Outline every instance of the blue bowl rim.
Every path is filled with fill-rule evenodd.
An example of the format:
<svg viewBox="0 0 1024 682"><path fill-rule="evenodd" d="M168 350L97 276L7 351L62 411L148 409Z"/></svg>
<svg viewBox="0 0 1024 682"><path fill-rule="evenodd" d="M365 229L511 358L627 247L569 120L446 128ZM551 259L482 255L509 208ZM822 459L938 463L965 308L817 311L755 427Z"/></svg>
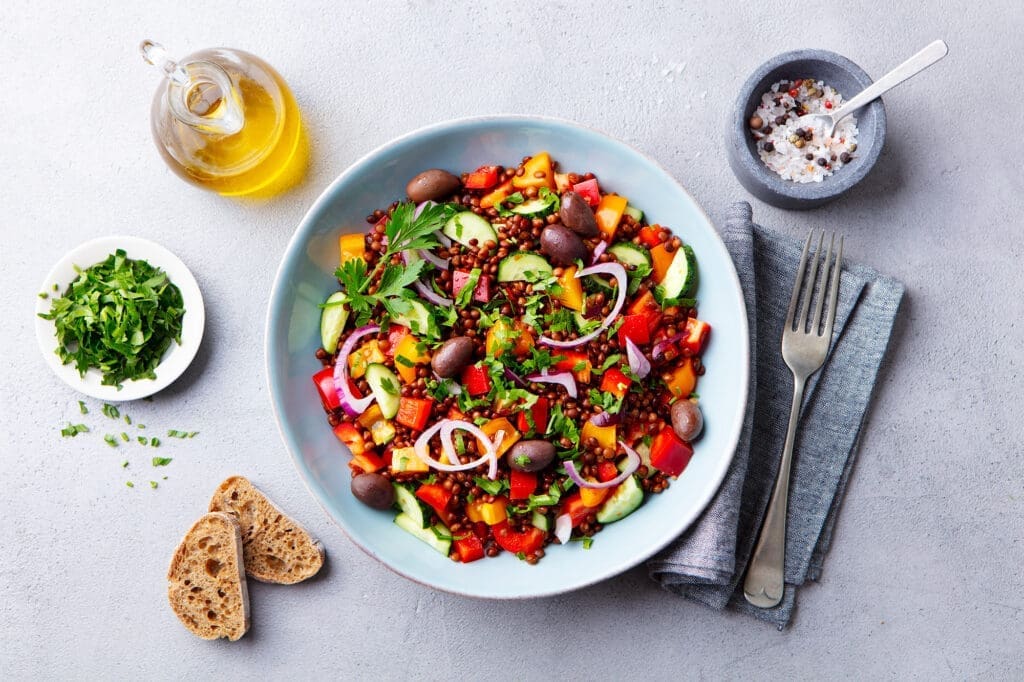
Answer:
<svg viewBox="0 0 1024 682"><path fill-rule="evenodd" d="M792 200L817 202L838 197L859 183L873 168L884 146L887 122L884 104L881 96L863 107L870 108L877 118L870 155L848 174L837 173L824 179L822 183L797 183L783 179L766 167L750 146L746 123L748 106L761 94L756 91L761 82L773 71L784 68L786 64L798 61L817 61L831 64L847 72L865 88L873 83L873 79L858 65L848 58L832 51L815 48L804 48L777 54L764 62L743 82L736 99L729 133L740 140L739 153L746 153L755 163L757 170L748 173L751 180L769 192Z"/></svg>
<svg viewBox="0 0 1024 682"><path fill-rule="evenodd" d="M699 518L718 491L732 463L745 419L747 399L750 388L750 353L748 313L740 282L731 257L713 222L699 203L666 168L637 148L593 127L553 116L513 114L491 114L452 119L420 127L373 148L348 166L324 189L304 215L286 246L273 280L266 314L264 338L264 366L271 405L280 435L305 487L330 519L355 546L393 572L416 583L442 591L479 599L503 599L516 600L546 597L578 590L614 577L638 565L660 551L690 527ZM541 123L581 130L604 138L609 142L632 152L656 168L688 198L711 227L712 241L730 265L728 274L739 304L742 353L742 392L736 399L745 408L738 411L728 438L728 457L723 457L713 485L709 485L690 518L686 519L678 534L670 537L643 556L630 556L595 575L566 588L543 589L507 597L490 597L456 590L426 582L393 566L354 538L334 515L320 494L310 483L311 476L287 432L281 417L283 410L273 380L272 327L281 302L285 271L294 249L316 219L317 214L330 202L338 186L370 164L381 154L423 135L442 134L469 125L516 122Z"/></svg>

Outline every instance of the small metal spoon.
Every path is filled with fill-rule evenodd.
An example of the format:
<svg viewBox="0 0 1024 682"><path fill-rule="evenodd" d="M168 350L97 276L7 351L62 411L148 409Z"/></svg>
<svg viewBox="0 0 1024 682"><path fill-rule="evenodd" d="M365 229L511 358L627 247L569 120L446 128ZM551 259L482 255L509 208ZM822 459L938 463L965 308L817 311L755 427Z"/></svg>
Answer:
<svg viewBox="0 0 1024 682"><path fill-rule="evenodd" d="M832 137L836 127L841 120L880 96L884 93L938 61L948 53L948 47L944 41L936 40L853 97L835 111L831 113L806 114L797 120L801 127L813 127L822 126L825 131L825 137Z"/></svg>

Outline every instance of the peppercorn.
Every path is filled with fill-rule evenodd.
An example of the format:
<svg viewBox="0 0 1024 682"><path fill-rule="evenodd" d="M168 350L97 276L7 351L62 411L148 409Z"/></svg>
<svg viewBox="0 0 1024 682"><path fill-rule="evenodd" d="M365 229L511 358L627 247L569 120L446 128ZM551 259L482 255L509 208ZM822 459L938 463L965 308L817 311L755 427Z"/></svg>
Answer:
<svg viewBox="0 0 1024 682"><path fill-rule="evenodd" d="M770 141L766 140L762 145L762 149L766 152L774 152L775 148L774 144Z"/></svg>
<svg viewBox="0 0 1024 682"><path fill-rule="evenodd" d="M818 165L823 167L827 166L828 162L826 158L822 157L819 157L817 161Z"/></svg>
<svg viewBox="0 0 1024 682"><path fill-rule="evenodd" d="M841 162L845 164L850 162L851 158L852 160L852 155L847 152L843 152L839 157Z"/></svg>
<svg viewBox="0 0 1024 682"><path fill-rule="evenodd" d="M757 130L761 129L763 125L763 121L760 117L756 115L750 118L749 125L751 129Z"/></svg>

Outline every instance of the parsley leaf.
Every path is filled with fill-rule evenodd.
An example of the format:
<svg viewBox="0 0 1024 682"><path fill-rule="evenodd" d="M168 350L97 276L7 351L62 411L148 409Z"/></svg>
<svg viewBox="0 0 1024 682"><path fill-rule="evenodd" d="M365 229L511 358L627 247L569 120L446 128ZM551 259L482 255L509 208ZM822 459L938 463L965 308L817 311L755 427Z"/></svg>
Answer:
<svg viewBox="0 0 1024 682"><path fill-rule="evenodd" d="M469 277L458 294L455 299L455 307L462 308L469 304L477 286L482 272L481 268L474 268L469 272Z"/></svg>

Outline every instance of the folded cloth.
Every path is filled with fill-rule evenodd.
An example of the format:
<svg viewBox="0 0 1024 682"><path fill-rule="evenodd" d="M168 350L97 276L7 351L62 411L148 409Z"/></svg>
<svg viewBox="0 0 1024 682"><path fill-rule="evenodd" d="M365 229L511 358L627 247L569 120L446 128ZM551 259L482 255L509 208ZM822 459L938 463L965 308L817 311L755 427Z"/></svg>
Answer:
<svg viewBox="0 0 1024 682"><path fill-rule="evenodd" d="M750 330L751 372L746 417L733 462L718 492L702 515L682 536L648 563L651 576L667 590L719 610L729 607L785 628L792 617L797 587L820 576L823 558L830 545L837 511L856 455L861 428L904 291L903 285L866 267L845 262L842 270L832 348L824 366L808 380L794 451L788 506L784 598L777 607L762 610L747 603L742 594L742 580L762 522L781 459L792 396L792 375L781 355L782 331L803 244L754 224L750 204L740 201L730 207L721 235L734 261L744 293ZM713 381L714 366L707 368Z"/></svg>

